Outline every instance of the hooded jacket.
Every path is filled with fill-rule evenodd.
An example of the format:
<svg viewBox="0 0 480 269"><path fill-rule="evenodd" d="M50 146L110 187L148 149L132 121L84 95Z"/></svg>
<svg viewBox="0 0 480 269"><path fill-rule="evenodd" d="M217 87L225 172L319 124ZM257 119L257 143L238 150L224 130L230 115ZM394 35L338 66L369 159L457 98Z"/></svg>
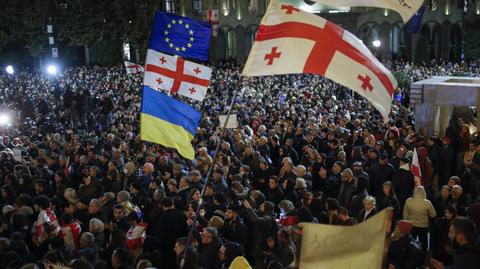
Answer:
<svg viewBox="0 0 480 269"><path fill-rule="evenodd" d="M433 175L433 167L432 163L428 157L428 152L427 148L423 147L419 147L417 152L419 161L422 178L421 177L421 182L423 186L430 186L431 184L432 179Z"/></svg>
<svg viewBox="0 0 480 269"><path fill-rule="evenodd" d="M433 218L437 215L435 210L432 204L426 197L426 193L423 186L417 186L414 190L413 197L407 199L403 211L403 215L404 219L412 221L414 227L419 227L424 228L428 227L429 223L429 218Z"/></svg>

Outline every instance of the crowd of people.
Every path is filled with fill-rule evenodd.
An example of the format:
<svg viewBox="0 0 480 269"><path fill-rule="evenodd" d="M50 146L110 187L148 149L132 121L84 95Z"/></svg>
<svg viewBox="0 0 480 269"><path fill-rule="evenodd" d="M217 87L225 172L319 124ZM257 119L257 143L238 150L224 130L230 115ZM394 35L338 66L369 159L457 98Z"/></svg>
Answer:
<svg viewBox="0 0 480 269"><path fill-rule="evenodd" d="M322 77L304 74L269 77L241 77L241 65L227 61L215 67L209 92L204 102L193 105L204 113L192 145L196 148L195 160L184 160L176 151L143 141L139 136L139 112L141 97L142 74L126 76L124 68L70 68L55 77L28 71L0 75L0 107L12 120L0 126L0 252L1 268L40 268L50 265L60 265L72 268L241 268L293 268L298 257L302 222L342 225L352 225L365 221L386 207L393 207L393 226L385 268L480 268L477 228L480 220L480 140L468 130L468 117L454 114L445 134L429 136L416 132L407 88L398 90L393 101L390 120L385 124L380 115L365 99L354 95L352 91ZM459 72L471 76L480 76L480 64L432 63L421 65L398 61L386 64L392 71L400 72L412 82L434 75L450 75ZM234 109L240 127L221 132L217 116L226 113L231 98L235 98ZM413 149L417 149L422 179L417 185L411 170ZM193 232L191 243L187 237L191 228ZM206 177L210 168L212 172L208 182ZM215 148L221 144L215 159Z"/></svg>

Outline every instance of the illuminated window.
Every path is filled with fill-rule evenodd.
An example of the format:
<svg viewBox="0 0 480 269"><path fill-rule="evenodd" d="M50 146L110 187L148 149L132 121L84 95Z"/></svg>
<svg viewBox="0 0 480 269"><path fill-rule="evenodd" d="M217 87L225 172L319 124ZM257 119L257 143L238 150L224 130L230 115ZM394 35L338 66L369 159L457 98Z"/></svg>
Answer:
<svg viewBox="0 0 480 269"><path fill-rule="evenodd" d="M257 13L258 9L258 0L250 0L248 8L250 14L255 15Z"/></svg>
<svg viewBox="0 0 480 269"><path fill-rule="evenodd" d="M192 0L192 9L195 14L200 14L202 9L202 0Z"/></svg>
<svg viewBox="0 0 480 269"><path fill-rule="evenodd" d="M175 5L173 0L166 0L165 3L165 11L169 13L175 13Z"/></svg>
<svg viewBox="0 0 480 269"><path fill-rule="evenodd" d="M221 12L224 16L228 16L230 12L230 0L221 0L221 4L220 6Z"/></svg>

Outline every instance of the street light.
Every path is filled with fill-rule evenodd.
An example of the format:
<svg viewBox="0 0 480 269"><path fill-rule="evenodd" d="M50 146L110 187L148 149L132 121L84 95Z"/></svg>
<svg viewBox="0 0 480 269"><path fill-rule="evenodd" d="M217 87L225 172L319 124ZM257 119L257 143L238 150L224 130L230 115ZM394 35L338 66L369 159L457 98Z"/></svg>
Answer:
<svg viewBox="0 0 480 269"><path fill-rule="evenodd" d="M10 119L8 115L6 114L0 114L0 126L7 125L10 123Z"/></svg>
<svg viewBox="0 0 480 269"><path fill-rule="evenodd" d="M57 66L53 65L48 65L47 68L47 73L51 75L56 75L58 71L58 70Z"/></svg>
<svg viewBox="0 0 480 269"><path fill-rule="evenodd" d="M372 40L372 45L377 48L381 46L381 41L379 40L374 40L373 42Z"/></svg>
<svg viewBox="0 0 480 269"><path fill-rule="evenodd" d="M9 75L13 75L14 73L14 69L12 65L8 65L5 69L6 71Z"/></svg>

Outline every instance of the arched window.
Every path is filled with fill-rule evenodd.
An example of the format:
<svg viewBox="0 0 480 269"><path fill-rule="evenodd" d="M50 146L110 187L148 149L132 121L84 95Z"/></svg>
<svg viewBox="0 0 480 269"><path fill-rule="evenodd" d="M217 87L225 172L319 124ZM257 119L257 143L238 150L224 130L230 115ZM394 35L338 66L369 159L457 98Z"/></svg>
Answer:
<svg viewBox="0 0 480 269"><path fill-rule="evenodd" d="M236 15L236 19L239 20L241 20L243 17L241 2L242 1L246 1L244 0L234 0L233 3L234 3L234 7Z"/></svg>
<svg viewBox="0 0 480 269"><path fill-rule="evenodd" d="M193 13L197 15L201 14L202 8L202 0L192 0L192 7Z"/></svg>
<svg viewBox="0 0 480 269"><path fill-rule="evenodd" d="M169 13L175 13L175 5L174 0L165 0L165 11Z"/></svg>
<svg viewBox="0 0 480 269"><path fill-rule="evenodd" d="M228 16L230 13L230 0L221 0L220 7L221 12L223 16Z"/></svg>
<svg viewBox="0 0 480 269"><path fill-rule="evenodd" d="M236 37L236 33L234 29L230 29L227 34L227 59L232 59L236 56L237 42Z"/></svg>
<svg viewBox="0 0 480 269"><path fill-rule="evenodd" d="M389 37L389 42L390 52L394 58L398 54L400 50L401 36L402 34L400 28L396 25L390 30Z"/></svg>
<svg viewBox="0 0 480 269"><path fill-rule="evenodd" d="M258 9L258 0L250 0L248 8L249 12L251 15L255 15L257 13Z"/></svg>

